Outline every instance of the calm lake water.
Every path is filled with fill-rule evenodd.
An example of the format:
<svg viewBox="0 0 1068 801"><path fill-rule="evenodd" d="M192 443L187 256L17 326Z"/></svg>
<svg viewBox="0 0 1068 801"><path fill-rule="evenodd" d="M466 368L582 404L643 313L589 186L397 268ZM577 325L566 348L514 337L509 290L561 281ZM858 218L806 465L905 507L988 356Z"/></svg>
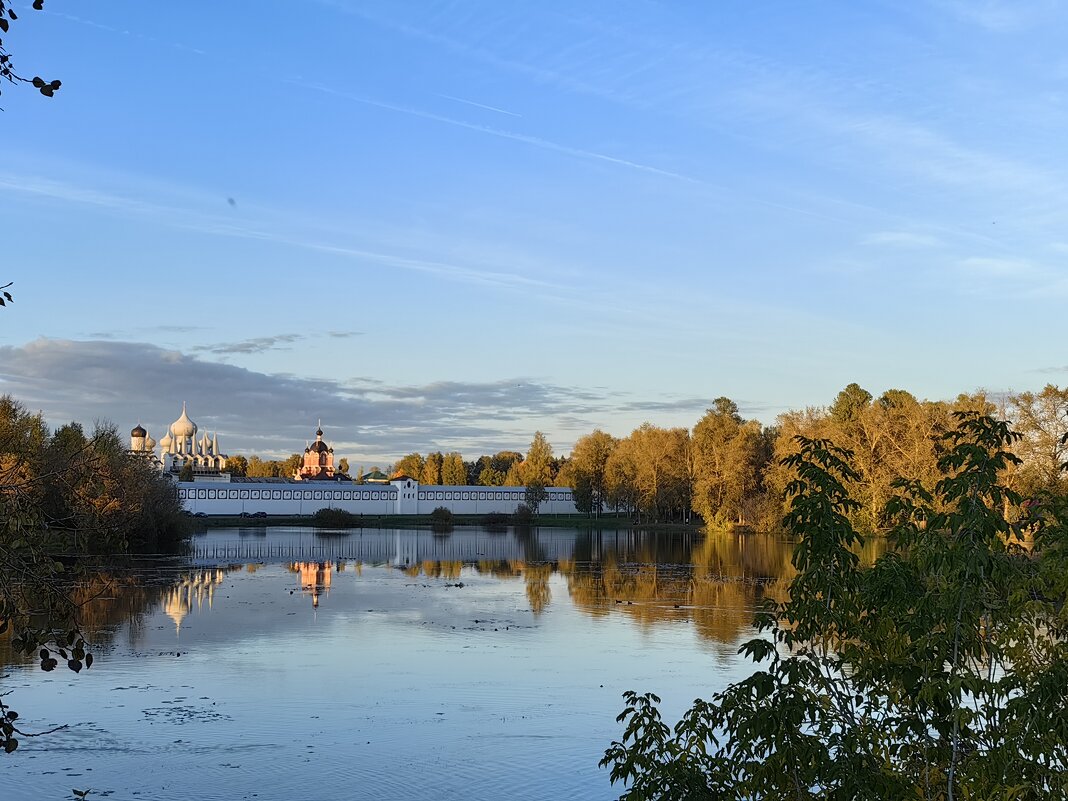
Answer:
<svg viewBox="0 0 1068 801"><path fill-rule="evenodd" d="M71 799L71 788L93 788L90 799L464 799L614 799L619 793L596 763L621 729L615 721L625 689L657 692L670 716L752 670L735 652L752 633L750 616L762 596L781 597L791 575L789 543L766 535L703 535L633 531L594 533L552 528L499 532L458 528L446 537L415 529L337 533L295 528L218 529L196 537L190 557L113 570L84 591L86 627L94 635L96 662L90 671L43 673L32 664L18 663L0 640L3 685L28 730L70 723L70 729L23 743L2 762L3 799Z"/></svg>

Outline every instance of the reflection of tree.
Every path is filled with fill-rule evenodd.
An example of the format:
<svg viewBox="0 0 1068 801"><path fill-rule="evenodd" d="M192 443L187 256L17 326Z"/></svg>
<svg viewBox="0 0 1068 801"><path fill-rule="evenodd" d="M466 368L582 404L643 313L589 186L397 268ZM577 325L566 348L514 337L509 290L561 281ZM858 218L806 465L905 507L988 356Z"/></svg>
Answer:
<svg viewBox="0 0 1068 801"><path fill-rule="evenodd" d="M765 594L775 596L776 588L785 587L791 573L792 544L764 535L711 534L703 538L647 532L624 532L622 536L596 535L598 542L577 542L576 555L600 550L600 560L581 561L578 557L566 574L570 595L578 607L591 614L604 615L617 608L644 626L691 619L701 635L718 642L733 643L751 623L754 609Z"/></svg>
<svg viewBox="0 0 1068 801"><path fill-rule="evenodd" d="M523 571L523 575L526 587L526 594L533 613L538 616L551 601L551 590L549 586L549 579L553 572L553 565L549 562L539 564L527 564Z"/></svg>
<svg viewBox="0 0 1068 801"><path fill-rule="evenodd" d="M521 574L523 563L515 560L480 560L474 565L479 574L492 576L500 579L515 578Z"/></svg>

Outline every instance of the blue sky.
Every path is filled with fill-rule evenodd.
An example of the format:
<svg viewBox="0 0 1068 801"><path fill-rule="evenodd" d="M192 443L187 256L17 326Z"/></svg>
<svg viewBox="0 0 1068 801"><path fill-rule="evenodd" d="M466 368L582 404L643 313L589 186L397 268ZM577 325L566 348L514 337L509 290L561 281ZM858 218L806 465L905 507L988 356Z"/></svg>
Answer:
<svg viewBox="0 0 1068 801"><path fill-rule="evenodd" d="M15 281L16 304L0 314L0 385L55 422L109 418L125 430L140 419L157 438L187 400L192 417L230 452L285 454L300 447L320 417L340 456L382 463L412 450L460 449L467 457L525 444L541 428L560 453L595 426L623 436L642 421L691 426L718 395L733 397L747 414L769 423L784 409L828 403L851 380L877 393L894 386L934 399L976 389L1023 390L1060 382L1068 369L1061 324L1068 293L1068 6L1059 2L769 3L643 2L413 2L342 0L176 4L48 0L42 14L26 9L5 39L21 71L64 81L55 99L4 87L0 207L5 279Z"/></svg>

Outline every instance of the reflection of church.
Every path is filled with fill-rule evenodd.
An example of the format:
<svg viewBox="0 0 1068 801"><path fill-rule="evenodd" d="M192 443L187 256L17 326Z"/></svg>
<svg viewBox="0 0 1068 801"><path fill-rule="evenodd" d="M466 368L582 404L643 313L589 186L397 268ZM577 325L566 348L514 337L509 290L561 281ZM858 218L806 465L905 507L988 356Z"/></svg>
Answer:
<svg viewBox="0 0 1068 801"><path fill-rule="evenodd" d="M320 594L328 594L331 584L333 568L333 564L329 562L296 562L289 566L290 571L299 574L302 595L311 595L313 607L318 607Z"/></svg>
<svg viewBox="0 0 1068 801"><path fill-rule="evenodd" d="M175 622L177 636L185 616L195 607L199 611L206 601L208 609L212 608L215 588L222 583L226 573L222 568L194 571L182 577L164 596L162 606L164 613Z"/></svg>

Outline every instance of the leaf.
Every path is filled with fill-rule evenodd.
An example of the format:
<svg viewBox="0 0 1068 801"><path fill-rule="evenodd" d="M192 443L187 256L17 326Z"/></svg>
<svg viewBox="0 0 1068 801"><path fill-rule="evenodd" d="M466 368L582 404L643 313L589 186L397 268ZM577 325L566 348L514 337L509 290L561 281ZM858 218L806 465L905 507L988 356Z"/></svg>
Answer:
<svg viewBox="0 0 1068 801"><path fill-rule="evenodd" d="M6 753L11 753L15 751L18 747L18 740L14 738L10 738L5 741L4 745L4 749Z"/></svg>
<svg viewBox="0 0 1068 801"><path fill-rule="evenodd" d="M87 669L91 667L94 660L92 653L87 653L85 657L85 665Z"/></svg>
<svg viewBox="0 0 1068 801"><path fill-rule="evenodd" d="M44 80L38 76L35 76L32 80L32 85L37 88L41 88L45 86Z"/></svg>
<svg viewBox="0 0 1068 801"><path fill-rule="evenodd" d="M43 10L43 4L44 0L34 0L32 7L36 10Z"/></svg>
<svg viewBox="0 0 1068 801"><path fill-rule="evenodd" d="M69 669L77 673L81 671L82 667L82 663L78 660L70 659L67 663Z"/></svg>
<svg viewBox="0 0 1068 801"><path fill-rule="evenodd" d="M9 23L6 18L0 17L0 30L6 33L9 29Z"/></svg>

